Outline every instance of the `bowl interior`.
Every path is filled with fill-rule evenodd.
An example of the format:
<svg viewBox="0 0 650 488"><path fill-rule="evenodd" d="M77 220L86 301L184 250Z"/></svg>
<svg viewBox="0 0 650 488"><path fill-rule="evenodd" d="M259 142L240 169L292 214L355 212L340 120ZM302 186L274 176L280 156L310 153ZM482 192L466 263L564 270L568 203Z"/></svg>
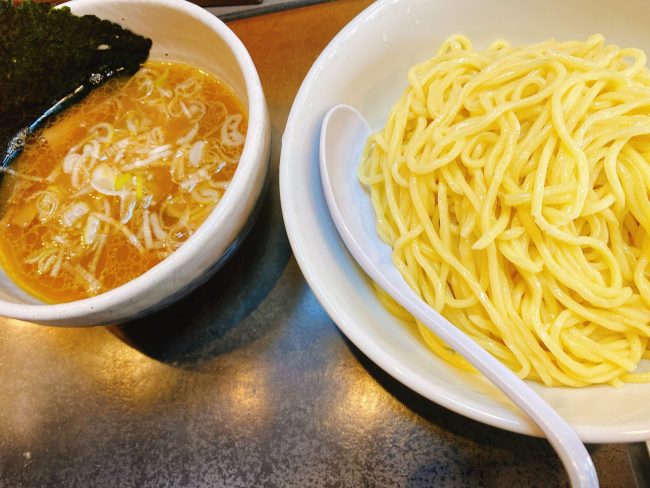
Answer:
<svg viewBox="0 0 650 488"><path fill-rule="evenodd" d="M588 0L503 0L496 2L473 0L387 0L373 4L341 32L323 52L306 78L294 103L284 136L280 176L283 212L288 233L298 263L319 300L345 334L372 360L400 381L429 399L474 419L509 430L538 435L539 431L498 391L481 377L456 370L430 352L415 330L400 322L380 305L372 289L370 282L347 253L331 221L321 187L318 169L318 141L321 121L327 110L336 104L347 103L358 109L376 130L382 127L392 106L406 87L408 67L432 57L447 37L456 33L467 35L476 47L482 48L501 37L512 43L531 43L548 39L584 39L594 33L602 33L609 43L639 47L650 53L650 35L643 19L650 18L650 2L635 0L616 3ZM650 385L628 385L619 389L603 386L580 389L560 388L551 389L532 383L534 388L576 428L583 440L594 442L621 442L650 438L650 418L647 414L650 397ZM650 369L650 361L644 361L643 368Z"/></svg>
<svg viewBox="0 0 650 488"><path fill-rule="evenodd" d="M113 21L153 40L150 59L177 61L187 63L213 74L228 84L249 109L249 132L256 140L263 136L263 97L260 87L249 93L252 79L258 80L254 68L244 49L229 29L212 15L190 3L178 0L158 0L146 2L135 0L77 0L65 4L77 15L93 14L101 18ZM131 299L121 315L127 316L145 305L134 304L138 295L144 296L153 282L157 282L155 296L148 298L150 306L167 299L178 288L188 285L203 270L212 270L215 263L239 234L245 220L242 215L252 207L248 203L238 205L242 208L234 212L232 223L225 226L218 239L212 239L213 246L205 247L206 233L203 229L206 223L221 219L225 213L232 214L236 202L229 202L244 192L244 187L252 185L256 177L254 168L263 157L247 157L251 152L247 141L240 166L226 195L200 229L190 238L193 244L184 246L170 257L141 276L122 286L98 296L74 304L85 302L83 310L57 311L55 322L59 323L72 316L70 324L94 320L82 317L84 313L96 313L123 301L127 296ZM46 305L21 290L0 269L0 307L11 308L6 314L41 322L52 322L45 310L64 305ZM259 194L258 188L250 188L251 195ZM260 148L264 146L264 141L258 141ZM131 287L127 294L123 287ZM27 309L21 305L32 305ZM102 302L96 302L102 296Z"/></svg>

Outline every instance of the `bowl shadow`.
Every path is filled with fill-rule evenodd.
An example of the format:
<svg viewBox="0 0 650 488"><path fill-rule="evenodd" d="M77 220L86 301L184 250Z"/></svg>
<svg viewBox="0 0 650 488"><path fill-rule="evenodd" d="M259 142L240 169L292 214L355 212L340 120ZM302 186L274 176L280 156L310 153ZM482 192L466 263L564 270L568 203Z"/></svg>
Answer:
<svg viewBox="0 0 650 488"><path fill-rule="evenodd" d="M272 178L267 192L262 198L258 217L239 248L221 268L207 281L191 293L177 302L146 317L110 327L111 332L127 344L153 359L180 367L191 368L206 360L244 346L267 332L244 320L269 294L289 261L291 252L280 209L277 178Z"/></svg>

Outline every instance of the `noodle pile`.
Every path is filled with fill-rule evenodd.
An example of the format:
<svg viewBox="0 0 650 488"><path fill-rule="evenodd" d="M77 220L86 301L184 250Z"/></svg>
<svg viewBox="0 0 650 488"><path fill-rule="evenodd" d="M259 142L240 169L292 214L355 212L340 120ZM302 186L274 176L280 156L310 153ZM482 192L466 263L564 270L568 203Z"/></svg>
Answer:
<svg viewBox="0 0 650 488"><path fill-rule="evenodd" d="M545 42L519 49L499 40L482 52L474 51L466 38L456 35L446 40L436 56L408 71L409 86L391 112L384 129L368 140L360 169L360 181L369 188L380 237L393 247L393 260L410 286L428 303L523 378L536 380L550 386L583 386L601 383L648 382L650 374L638 365L650 356L650 289L648 263L650 253L650 76L643 51L606 45L603 36L595 35L583 42ZM419 323L423 339L438 355L460 368L471 369L468 363ZM407 314L380 292L390 310L403 316Z"/></svg>

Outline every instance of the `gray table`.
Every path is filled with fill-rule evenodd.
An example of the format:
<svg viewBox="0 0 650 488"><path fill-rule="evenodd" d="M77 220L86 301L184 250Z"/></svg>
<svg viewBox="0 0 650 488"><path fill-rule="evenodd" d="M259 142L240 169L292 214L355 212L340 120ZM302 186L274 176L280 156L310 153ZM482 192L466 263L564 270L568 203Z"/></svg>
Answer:
<svg viewBox="0 0 650 488"><path fill-rule="evenodd" d="M309 290L292 256L282 222L277 177L280 138L293 95L312 60L332 35L369 0L346 0L235 21L231 25L248 46L259 69L271 109L273 128L272 181L260 216L245 243L223 270L186 299L146 319L117 326L81 329L50 328L0 318L0 487L246 487L269 486L304 487L428 486L545 487L567 486L567 480L560 463L546 441L505 432L468 420L430 402L397 383L363 356L337 329ZM589 445L603 487L650 487L650 465L645 443L626 445ZM290 39L304 26L301 45Z"/></svg>

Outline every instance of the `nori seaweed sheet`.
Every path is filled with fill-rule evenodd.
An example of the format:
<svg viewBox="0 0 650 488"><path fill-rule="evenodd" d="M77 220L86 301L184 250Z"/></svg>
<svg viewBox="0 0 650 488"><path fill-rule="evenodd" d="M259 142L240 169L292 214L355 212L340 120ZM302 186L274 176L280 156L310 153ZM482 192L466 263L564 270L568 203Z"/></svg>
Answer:
<svg viewBox="0 0 650 488"><path fill-rule="evenodd" d="M17 131L30 124L63 97L71 93L93 73L121 68L120 72L135 73L147 58L152 44L151 40L127 30L112 22L100 19L93 15L74 16L68 7L55 8L48 4L26 2L14 6L10 0L0 0L0 148L5 146Z"/></svg>

